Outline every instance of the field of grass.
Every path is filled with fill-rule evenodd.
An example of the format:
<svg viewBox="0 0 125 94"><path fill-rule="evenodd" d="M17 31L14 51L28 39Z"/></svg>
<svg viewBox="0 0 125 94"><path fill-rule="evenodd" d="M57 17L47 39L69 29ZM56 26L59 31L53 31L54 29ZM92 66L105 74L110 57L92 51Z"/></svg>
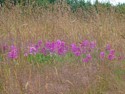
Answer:
<svg viewBox="0 0 125 94"><path fill-rule="evenodd" d="M114 7L111 7L109 12L102 6L98 6L98 14L96 9L92 8L86 11L79 8L74 12L71 9L67 4L63 3L60 5L57 4L53 5L49 5L47 9L42 7L24 6L24 7L16 5L10 8L2 7L0 9L0 94L125 94L125 14L115 11Z"/></svg>

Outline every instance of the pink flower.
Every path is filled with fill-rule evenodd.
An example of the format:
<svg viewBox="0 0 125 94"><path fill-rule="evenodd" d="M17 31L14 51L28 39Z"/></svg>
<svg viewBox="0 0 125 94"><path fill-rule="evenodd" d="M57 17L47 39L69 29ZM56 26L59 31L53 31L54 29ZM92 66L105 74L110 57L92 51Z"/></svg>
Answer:
<svg viewBox="0 0 125 94"><path fill-rule="evenodd" d="M103 59L104 59L105 55L105 53L104 52L100 52L100 58Z"/></svg>
<svg viewBox="0 0 125 94"><path fill-rule="evenodd" d="M84 40L81 45L82 47L86 47L85 48L90 46L90 42L88 40Z"/></svg>
<svg viewBox="0 0 125 94"><path fill-rule="evenodd" d="M89 54L88 53L86 57L90 60L92 59L91 55Z"/></svg>
<svg viewBox="0 0 125 94"><path fill-rule="evenodd" d="M115 55L111 54L109 54L108 57L109 60L114 60L115 59Z"/></svg>
<svg viewBox="0 0 125 94"><path fill-rule="evenodd" d="M110 55L111 53L112 55L115 54L115 50L113 49L111 49L110 51Z"/></svg>
<svg viewBox="0 0 125 94"><path fill-rule="evenodd" d="M18 51L16 46L12 45L9 53L8 52L8 57L12 59L14 59L18 58Z"/></svg>
<svg viewBox="0 0 125 94"><path fill-rule="evenodd" d="M35 54L36 56L37 50L35 47L30 47L29 52L31 54Z"/></svg>
<svg viewBox="0 0 125 94"><path fill-rule="evenodd" d="M71 48L74 55L79 56L81 55L81 49L77 46L75 44L71 44Z"/></svg>
<svg viewBox="0 0 125 94"><path fill-rule="evenodd" d="M46 42L45 47L46 50L52 53L56 52L55 51L55 43L53 42L48 42L50 41Z"/></svg>
<svg viewBox="0 0 125 94"><path fill-rule="evenodd" d="M48 54L47 53L46 49L44 48L42 48L41 53L44 55Z"/></svg>
<svg viewBox="0 0 125 94"><path fill-rule="evenodd" d="M112 48L109 52L108 59L111 60L115 59L115 50L113 49Z"/></svg>
<svg viewBox="0 0 125 94"><path fill-rule="evenodd" d="M60 47L62 43L62 41L61 40L57 40L56 43L57 47Z"/></svg>
<svg viewBox="0 0 125 94"><path fill-rule="evenodd" d="M88 54L87 53L86 58L83 59L83 62L88 63L92 58L90 54Z"/></svg>
<svg viewBox="0 0 125 94"><path fill-rule="evenodd" d="M40 39L37 44L35 46L36 49L39 49L42 45L42 41Z"/></svg>

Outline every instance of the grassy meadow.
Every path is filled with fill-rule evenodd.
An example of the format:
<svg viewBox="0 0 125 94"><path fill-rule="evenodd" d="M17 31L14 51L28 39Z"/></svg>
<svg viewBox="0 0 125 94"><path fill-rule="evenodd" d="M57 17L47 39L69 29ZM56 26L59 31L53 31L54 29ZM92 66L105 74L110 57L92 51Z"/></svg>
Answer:
<svg viewBox="0 0 125 94"><path fill-rule="evenodd" d="M75 5L63 2L59 3L56 3L46 3L23 5L14 5L7 3L0 8L0 94L125 94L125 10L124 5L112 6L108 3L105 4L97 3L95 5L91 5L87 2L83 8L81 5ZM39 50L37 50L35 44L41 43ZM81 52L82 46L83 45L86 52ZM52 49L52 44L56 45L57 47ZM106 45L110 45L107 51L106 49ZM87 44L91 48L86 47ZM62 47L61 50L57 48ZM43 42L37 42L41 40Z"/></svg>

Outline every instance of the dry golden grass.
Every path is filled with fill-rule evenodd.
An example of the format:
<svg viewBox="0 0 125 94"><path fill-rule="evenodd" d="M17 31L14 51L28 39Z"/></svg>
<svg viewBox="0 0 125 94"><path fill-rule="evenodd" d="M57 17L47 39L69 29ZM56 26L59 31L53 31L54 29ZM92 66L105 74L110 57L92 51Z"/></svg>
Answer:
<svg viewBox="0 0 125 94"><path fill-rule="evenodd" d="M35 41L39 39L46 40L52 40L61 39L70 42L80 42L85 38L93 40L97 40L97 41L102 47L102 44L106 44L108 42L114 44L114 45L118 43L124 42L124 40L122 36L121 35L125 36L124 35L125 26L124 25L125 21L125 17L123 14L123 16L114 12L108 13L101 13L97 14L93 12L93 15L88 14L88 18L83 15L79 13L81 11L78 11L77 15L73 14L69 11L64 11L64 13L56 12L46 11L42 9L39 9L37 12L37 9L35 10L29 8L23 10L17 7L14 7L14 8L10 10L4 9L1 10L0 17L0 33L1 31L0 39L5 40L3 39L10 41L6 38L12 39L14 43L15 42L18 40L23 41Z"/></svg>
<svg viewBox="0 0 125 94"><path fill-rule="evenodd" d="M59 39L66 41L68 43L76 42L80 42L85 39L96 40L99 48L101 49L108 43L112 44L113 47L123 55L125 52L125 38L124 40L125 32L125 15L118 14L113 11L110 13L105 13L101 12L98 14L96 14L93 9L92 14L85 15L80 10L75 14L71 13L70 9L64 11L59 7L58 11L45 10L38 8L34 10L30 7L22 9L17 6L9 10L5 8L0 10L0 45L5 43L10 44L15 44L21 48L25 47L28 42L35 42L40 39L44 41L51 40L51 41ZM15 64L11 61L0 62L0 93L3 94L124 94L125 92L124 87L125 89L125 74L120 76L120 80L113 72L114 70L119 69L124 71L125 63L111 62L107 61L103 62L99 65L97 62L88 64L83 64L75 62L76 63L61 63L55 62L51 65L41 64L35 64L37 65L29 64L24 58L20 58L17 62L20 64ZM105 62L107 62L110 64L105 64ZM57 8L55 5L55 9Z"/></svg>

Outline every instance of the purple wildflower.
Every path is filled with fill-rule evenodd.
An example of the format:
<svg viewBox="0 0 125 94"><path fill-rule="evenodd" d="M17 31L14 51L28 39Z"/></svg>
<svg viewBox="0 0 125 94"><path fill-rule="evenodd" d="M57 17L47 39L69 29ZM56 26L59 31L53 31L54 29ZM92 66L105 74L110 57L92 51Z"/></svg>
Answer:
<svg viewBox="0 0 125 94"><path fill-rule="evenodd" d="M80 56L81 54L80 48L77 48L75 52L72 52L76 55L74 56Z"/></svg>
<svg viewBox="0 0 125 94"><path fill-rule="evenodd" d="M59 48L61 46L62 42L61 40L57 40L55 44L56 44L57 48Z"/></svg>
<svg viewBox="0 0 125 94"><path fill-rule="evenodd" d="M108 57L109 60L114 60L115 59L115 55L111 54L109 54Z"/></svg>
<svg viewBox="0 0 125 94"><path fill-rule="evenodd" d="M115 51L116 50L113 49L109 50L109 52L108 59L111 60L115 59Z"/></svg>
<svg viewBox="0 0 125 94"><path fill-rule="evenodd" d="M86 41L83 41L81 45L81 49L82 53L87 54L85 53L89 53L93 50L92 49L90 49L95 47L95 43L94 42L90 43L88 40L84 40Z"/></svg>
<svg viewBox="0 0 125 94"><path fill-rule="evenodd" d="M75 56L80 56L81 55L81 51L79 47L78 48L75 44L71 44L71 47L73 54L77 55Z"/></svg>
<svg viewBox="0 0 125 94"><path fill-rule="evenodd" d="M33 46L31 47L29 47L29 53L32 54L36 55L37 51L37 49Z"/></svg>
<svg viewBox="0 0 125 94"><path fill-rule="evenodd" d="M113 49L111 49L109 53L114 55L115 54L115 50Z"/></svg>
<svg viewBox="0 0 125 94"><path fill-rule="evenodd" d="M90 54L87 54L86 56L90 61L92 58Z"/></svg>
<svg viewBox="0 0 125 94"><path fill-rule="evenodd" d="M60 55L62 55L66 53L67 52L67 48L64 41L57 40L55 49L57 49L57 53Z"/></svg>
<svg viewBox="0 0 125 94"><path fill-rule="evenodd" d="M46 50L50 51L52 54L55 50L55 43L54 42L50 43L52 42L47 42L45 45Z"/></svg>
<svg viewBox="0 0 125 94"><path fill-rule="evenodd" d="M46 49L44 48L42 48L41 53L44 55L48 54L47 53Z"/></svg>
<svg viewBox="0 0 125 94"><path fill-rule="evenodd" d="M92 58L90 54L88 54L87 53L86 58L83 59L83 62L88 63Z"/></svg>
<svg viewBox="0 0 125 94"><path fill-rule="evenodd" d="M100 58L103 59L104 59L105 55L105 53L104 52L100 52Z"/></svg>
<svg viewBox="0 0 125 94"><path fill-rule="evenodd" d="M88 40L84 40L86 41L83 41L81 46L84 47L89 47L90 46L90 42Z"/></svg>
<svg viewBox="0 0 125 94"><path fill-rule="evenodd" d="M58 54L61 55L65 54L67 50L66 50L63 48L59 48L58 50Z"/></svg>
<svg viewBox="0 0 125 94"><path fill-rule="evenodd" d="M36 49L39 49L41 47L42 43L42 41L40 39L37 44L35 46Z"/></svg>
<svg viewBox="0 0 125 94"><path fill-rule="evenodd" d="M74 44L71 44L71 48L73 52L74 52L76 48L76 44L72 43Z"/></svg>
<svg viewBox="0 0 125 94"><path fill-rule="evenodd" d="M50 49L51 47L51 42L48 41L48 43L47 41L45 45L46 49Z"/></svg>
<svg viewBox="0 0 125 94"><path fill-rule="evenodd" d="M13 45L12 44L9 54L8 52L8 57L12 59L14 59L18 58L18 52L17 48Z"/></svg>

